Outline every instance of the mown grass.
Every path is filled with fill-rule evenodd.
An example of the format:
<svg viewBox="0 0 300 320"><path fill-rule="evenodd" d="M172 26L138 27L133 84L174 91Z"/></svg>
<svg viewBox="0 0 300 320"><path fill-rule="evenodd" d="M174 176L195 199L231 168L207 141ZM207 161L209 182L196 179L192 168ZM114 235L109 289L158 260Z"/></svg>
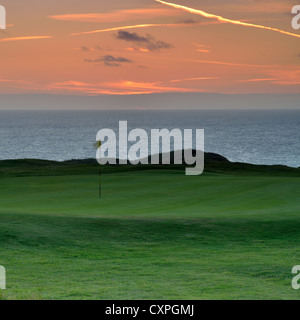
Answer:
<svg viewBox="0 0 300 320"><path fill-rule="evenodd" d="M144 170L103 174L102 200L98 199L97 174L8 177L2 177L0 181L0 264L7 268L7 289L2 294L2 299L299 299L300 292L291 288L292 266L300 263L299 239L300 235L300 179L292 175L273 175L222 173L208 172L201 176L187 178L181 170Z"/></svg>

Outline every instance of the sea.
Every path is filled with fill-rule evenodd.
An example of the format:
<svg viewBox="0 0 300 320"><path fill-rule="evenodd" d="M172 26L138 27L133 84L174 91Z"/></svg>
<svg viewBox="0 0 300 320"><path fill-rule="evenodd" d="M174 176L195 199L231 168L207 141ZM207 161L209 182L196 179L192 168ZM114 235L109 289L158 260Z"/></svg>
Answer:
<svg viewBox="0 0 300 320"><path fill-rule="evenodd" d="M96 154L94 144L98 130L105 128L113 129L118 134L119 121L128 121L128 130L141 128L150 133L150 129L204 129L205 135L205 151L217 153L234 162L241 162L257 164L279 164L294 167L300 167L300 110L285 110L195 110L176 111L118 110L111 111L105 110L85 110L25 111L10 111L4 110L0 111L0 160L9 159L43 159L61 161L73 159L95 158Z"/></svg>

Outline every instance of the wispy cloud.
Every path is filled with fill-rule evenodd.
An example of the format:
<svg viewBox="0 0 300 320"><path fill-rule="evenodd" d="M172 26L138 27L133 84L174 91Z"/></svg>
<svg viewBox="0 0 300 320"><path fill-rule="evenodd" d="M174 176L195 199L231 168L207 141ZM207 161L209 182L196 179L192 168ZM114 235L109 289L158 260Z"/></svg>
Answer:
<svg viewBox="0 0 300 320"><path fill-rule="evenodd" d="M160 40L156 40L155 38L148 34L145 36L140 35L136 33L132 33L127 31L122 31L120 30L115 36L117 39L122 40L133 43L143 48L145 48L150 51L158 51L161 49L169 49L173 47L171 44L165 42Z"/></svg>
<svg viewBox="0 0 300 320"><path fill-rule="evenodd" d="M96 59L86 59L83 61L91 63L97 63L101 62L105 64L104 65L111 67L117 67L121 66L122 63L133 63L131 62L133 61L123 57L116 57L111 55L107 55Z"/></svg>
<svg viewBox="0 0 300 320"><path fill-rule="evenodd" d="M85 52L100 51L103 49L99 46L93 47L82 46L78 48L74 48L75 50Z"/></svg>
<svg viewBox="0 0 300 320"><path fill-rule="evenodd" d="M61 91L66 92L66 91L80 94L95 95L103 94L124 95L129 95L146 94L168 92L202 92L202 90L177 87L173 87L163 86L161 82L148 82L128 81L126 80L114 82L92 83L87 83L78 81L74 81L70 80L72 81L68 81L53 83L48 86L48 90L53 91Z"/></svg>
<svg viewBox="0 0 300 320"><path fill-rule="evenodd" d="M276 68L266 72L265 75L267 77L256 78L252 78L239 80L239 82L249 83L253 83L268 82L272 84L279 85L299 85L300 83L300 69L280 69Z"/></svg>
<svg viewBox="0 0 300 320"><path fill-rule="evenodd" d="M133 51L143 52L144 53L148 52L150 51L146 48L134 47L130 47L126 48L126 50Z"/></svg>
<svg viewBox="0 0 300 320"><path fill-rule="evenodd" d="M193 89L177 87L173 87L163 86L161 82L148 82L126 81L121 81L119 82L115 82L107 83L108 86L117 89L122 90L122 92L126 92L130 94L140 94L170 92L198 92L201 90L197 89Z"/></svg>
<svg viewBox="0 0 300 320"><path fill-rule="evenodd" d="M202 44L200 44L193 42L192 44L196 47L196 51L198 52L205 53L209 53L211 52L210 47L210 46Z"/></svg>
<svg viewBox="0 0 300 320"><path fill-rule="evenodd" d="M191 81L206 80L217 80L221 78L217 77L194 77L196 78L192 78L178 79L168 81L170 82L178 82Z"/></svg>
<svg viewBox="0 0 300 320"><path fill-rule="evenodd" d="M170 60L175 61L181 62L183 61L196 63L205 64L211 64L224 66L235 67L255 68L262 69L266 68L268 69L273 68L278 66L274 65L252 64L238 63L230 62L211 60L205 60L193 59L183 58L179 59L175 58L170 57L172 58L156 58L158 59L170 61Z"/></svg>
<svg viewBox="0 0 300 320"><path fill-rule="evenodd" d="M293 67L295 68L291 70L283 69L274 69L269 71L268 73L271 77L275 78L273 81L273 83L281 85L295 85L299 86L300 84L300 68L298 67L299 68Z"/></svg>
<svg viewBox="0 0 300 320"><path fill-rule="evenodd" d="M49 18L62 21L68 21L89 22L115 22L128 21L135 20L148 19L165 16L176 16L179 14L171 10L164 8L141 8L139 9L115 10L111 12L103 13L93 13L71 14L55 15L49 16Z"/></svg>
<svg viewBox="0 0 300 320"><path fill-rule="evenodd" d="M105 94L117 94L114 91L100 87L100 84L85 83L83 82L75 81L71 80L69 81L65 81L61 82L53 83L47 86L47 90L49 91L66 92L70 92L80 94L94 95Z"/></svg>
<svg viewBox="0 0 300 320"><path fill-rule="evenodd" d="M32 82L25 80L16 79L10 78L0 78L1 89L1 93L9 93L14 91L15 90L23 91L27 92L33 90L35 86Z"/></svg>
<svg viewBox="0 0 300 320"><path fill-rule="evenodd" d="M1 79L0 77L0 82L15 83L30 84L30 82L22 80L8 79Z"/></svg>
<svg viewBox="0 0 300 320"><path fill-rule="evenodd" d="M79 49L82 51L91 51L91 49L85 46L83 46Z"/></svg>
<svg viewBox="0 0 300 320"><path fill-rule="evenodd" d="M6 38L0 39L0 42L5 42L20 41L29 40L46 39L50 39L54 37L51 36L29 36L25 37L20 37Z"/></svg>
<svg viewBox="0 0 300 320"><path fill-rule="evenodd" d="M258 78L256 79L247 79L239 80L239 82L263 82L268 81L266 82L272 81L279 80L275 78Z"/></svg>
<svg viewBox="0 0 300 320"><path fill-rule="evenodd" d="M213 14L208 13L204 11L196 9L181 5L179 5L160 0L155 0L155 1L160 3L166 5L179 9L208 18L217 20L224 23L228 23L247 27L251 27L255 28L268 30L295 37L300 38L300 35L281 30L276 28L268 27L266 26L253 24L236 20L229 19Z"/></svg>

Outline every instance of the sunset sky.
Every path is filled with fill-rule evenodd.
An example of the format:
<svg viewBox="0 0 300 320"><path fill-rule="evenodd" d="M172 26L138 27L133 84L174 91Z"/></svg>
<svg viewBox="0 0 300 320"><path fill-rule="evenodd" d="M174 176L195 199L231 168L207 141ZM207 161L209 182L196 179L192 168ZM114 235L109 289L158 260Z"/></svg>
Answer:
<svg viewBox="0 0 300 320"><path fill-rule="evenodd" d="M170 92L264 93L300 93L300 30L293 30L291 24L292 15L290 10L300 1L284 0L179 0L166 2L151 0L54 0L50 1L32 0L0 0L0 4L5 6L7 14L7 30L0 30L0 94L38 93L91 95L106 94L134 94Z"/></svg>

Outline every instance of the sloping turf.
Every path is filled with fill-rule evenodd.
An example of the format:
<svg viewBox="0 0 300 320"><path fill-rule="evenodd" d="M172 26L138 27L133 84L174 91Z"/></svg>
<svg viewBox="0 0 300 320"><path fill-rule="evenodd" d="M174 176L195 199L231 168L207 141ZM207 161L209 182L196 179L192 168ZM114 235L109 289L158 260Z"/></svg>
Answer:
<svg viewBox="0 0 300 320"><path fill-rule="evenodd" d="M292 266L300 263L299 241L300 237L300 188L299 169L290 169L282 167L261 167L226 163L209 163L207 172L199 177L187 177L180 168L157 170L139 170L111 168L103 176L102 200L98 199L98 175L92 173L96 166L84 164L69 164L61 171L50 164L52 171L48 174L49 165L37 168L30 162L14 170L15 162L0 164L0 264L7 268L7 290L2 292L2 299L201 299L298 299L300 293L291 288Z"/></svg>

